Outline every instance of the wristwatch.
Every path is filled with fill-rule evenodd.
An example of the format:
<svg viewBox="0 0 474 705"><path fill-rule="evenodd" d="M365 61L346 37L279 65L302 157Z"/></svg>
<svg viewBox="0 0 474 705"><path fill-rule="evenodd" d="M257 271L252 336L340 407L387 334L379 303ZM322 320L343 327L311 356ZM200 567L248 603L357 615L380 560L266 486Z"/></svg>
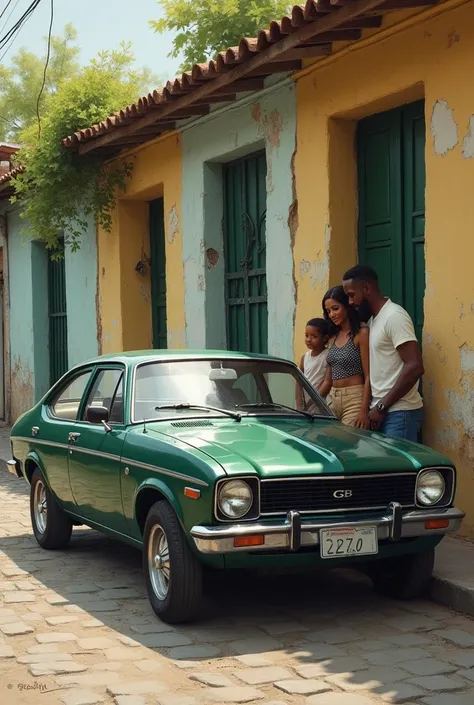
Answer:
<svg viewBox="0 0 474 705"><path fill-rule="evenodd" d="M376 404L376 409L382 413L386 413L388 409L386 405L382 402L381 401Z"/></svg>

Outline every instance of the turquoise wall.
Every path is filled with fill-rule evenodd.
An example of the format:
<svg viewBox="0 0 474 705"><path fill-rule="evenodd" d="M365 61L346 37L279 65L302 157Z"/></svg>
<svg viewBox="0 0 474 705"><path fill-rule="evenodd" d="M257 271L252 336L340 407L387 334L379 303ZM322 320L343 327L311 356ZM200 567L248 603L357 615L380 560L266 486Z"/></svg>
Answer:
<svg viewBox="0 0 474 705"><path fill-rule="evenodd" d="M8 236L10 307L11 404L11 421L29 408L46 392L50 385L49 366L48 281L48 254L42 243L29 239L25 233L25 224L18 212L10 207L8 211ZM98 351L96 309L97 256L95 230L92 222L78 252L72 253L67 247L66 256L66 288L68 323L68 361L70 367L96 355Z"/></svg>
<svg viewBox="0 0 474 705"><path fill-rule="evenodd" d="M186 347L205 348L226 348L224 281L222 164L250 153L265 149L267 162L267 199L266 238L268 302L268 353L292 359L293 355L295 296L291 225L294 197L293 193L292 162L296 147L296 106L295 85L291 84L271 87L257 99L237 104L204 118L194 125L183 130L182 141L182 173L183 181L182 214L183 252L185 289Z"/></svg>

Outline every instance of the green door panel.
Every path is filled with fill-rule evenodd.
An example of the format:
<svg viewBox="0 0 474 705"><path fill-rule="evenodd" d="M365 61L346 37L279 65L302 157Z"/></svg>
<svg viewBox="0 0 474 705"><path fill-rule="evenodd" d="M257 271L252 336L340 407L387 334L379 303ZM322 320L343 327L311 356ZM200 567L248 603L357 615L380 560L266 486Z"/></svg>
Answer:
<svg viewBox="0 0 474 705"><path fill-rule="evenodd" d="M224 244L225 266L225 287L227 322L227 345L229 349L244 352L267 353L268 325L266 266L266 162L265 153L258 153L230 163L224 166Z"/></svg>
<svg viewBox="0 0 474 705"><path fill-rule="evenodd" d="M424 317L423 308L425 285L425 135L424 100L365 119L359 123L357 139L359 194L359 260L374 267L378 272L383 292L408 310L413 320L418 339L421 344Z"/></svg>
<svg viewBox="0 0 474 705"><path fill-rule="evenodd" d="M163 197L150 202L149 206L150 228L151 289L153 349L167 349L167 309L166 286L166 259L164 213L164 202Z"/></svg>

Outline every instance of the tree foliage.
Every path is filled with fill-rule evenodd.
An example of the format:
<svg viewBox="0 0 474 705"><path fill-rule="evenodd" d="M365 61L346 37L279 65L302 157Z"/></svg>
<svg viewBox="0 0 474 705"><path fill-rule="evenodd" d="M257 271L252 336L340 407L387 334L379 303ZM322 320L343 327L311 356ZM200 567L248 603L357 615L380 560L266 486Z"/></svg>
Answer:
<svg viewBox="0 0 474 705"><path fill-rule="evenodd" d="M11 181L16 191L12 199L17 202L30 234L43 241L50 250L56 250L62 236L73 251L79 248L82 237L87 231L89 217L108 231L111 226L111 212L114 207L117 189L125 190L132 166L130 161L113 168L104 164L102 159L94 154L81 156L64 148L61 141L67 136L101 121L148 91L153 78L148 70L133 70L134 58L129 44L120 44L120 50L102 52L85 67L72 70L72 75L64 76L58 81L54 90L49 91L44 101L40 137L37 121L29 116L19 134L21 148L18 154L18 164L26 168Z"/></svg>
<svg viewBox="0 0 474 705"><path fill-rule="evenodd" d="M164 9L164 18L149 21L155 31L161 33L172 31L176 33L173 42L173 48L169 56L176 57L183 56L182 70L187 70L195 63L205 62L223 49L237 45L241 37L254 37L260 29L268 26L272 20L279 19L288 11L289 3L285 0L159 0L158 4Z"/></svg>

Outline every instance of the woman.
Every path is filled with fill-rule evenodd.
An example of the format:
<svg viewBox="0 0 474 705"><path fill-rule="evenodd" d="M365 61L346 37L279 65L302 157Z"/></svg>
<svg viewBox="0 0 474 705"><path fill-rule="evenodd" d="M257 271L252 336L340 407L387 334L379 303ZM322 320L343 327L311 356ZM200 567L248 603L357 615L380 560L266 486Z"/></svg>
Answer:
<svg viewBox="0 0 474 705"><path fill-rule="evenodd" d="M369 372L369 330L367 326L363 326L355 309L351 306L342 286L330 288L323 298L323 308L324 316L330 323L334 336L329 348L326 360L328 366L325 379L317 391L323 396L328 396L328 402L332 410L344 424L366 429L370 428L368 416L371 394Z"/></svg>

